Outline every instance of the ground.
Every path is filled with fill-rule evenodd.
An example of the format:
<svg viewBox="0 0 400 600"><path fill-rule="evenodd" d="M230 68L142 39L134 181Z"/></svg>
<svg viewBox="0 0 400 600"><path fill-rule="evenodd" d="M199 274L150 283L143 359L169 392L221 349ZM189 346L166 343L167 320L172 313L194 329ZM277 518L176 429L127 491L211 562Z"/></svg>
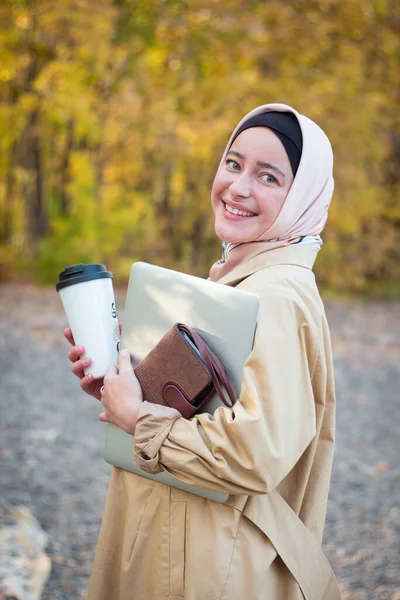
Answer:
<svg viewBox="0 0 400 600"><path fill-rule="evenodd" d="M49 536L48 553L52 561L52 571L43 596L44 600L80 600L85 596L111 468L102 459L105 428L97 419L99 404L83 394L70 371L66 357L68 344L61 335L66 322L55 288L38 288L24 284L2 284L0 288L0 416L2 432L0 442L1 476L0 525L9 522L11 506L25 505L34 513ZM326 306L332 334L337 388L337 440L324 542L324 549L336 573L344 600L400 600L400 498L399 433L400 411L400 302L364 303L350 301L326 300ZM123 307L124 289L117 294L117 306Z"/></svg>

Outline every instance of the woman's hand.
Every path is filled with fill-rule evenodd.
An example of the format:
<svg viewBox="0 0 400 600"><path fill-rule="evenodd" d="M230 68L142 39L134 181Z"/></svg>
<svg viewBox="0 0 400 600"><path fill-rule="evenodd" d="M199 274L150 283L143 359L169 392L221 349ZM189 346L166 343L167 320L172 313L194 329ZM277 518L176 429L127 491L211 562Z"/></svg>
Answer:
<svg viewBox="0 0 400 600"><path fill-rule="evenodd" d="M85 351L84 346L76 346L70 327L64 330L64 336L72 346L67 357L72 363L71 369L75 376L76 376L81 380L80 384L83 391L101 401L101 395L100 390L103 384L103 379L94 379L92 374L85 375L84 369L90 366L92 362L91 358L87 357L85 358L81 358Z"/></svg>
<svg viewBox="0 0 400 600"><path fill-rule="evenodd" d="M130 434L134 434L137 420L138 412L143 401L143 397L141 387L134 373L129 352L126 350L122 350L119 355L118 362L118 368L114 366L109 367L104 378L104 386L100 389L101 397L101 401L105 410L99 416L100 421L114 424Z"/></svg>
<svg viewBox="0 0 400 600"><path fill-rule="evenodd" d="M81 380L80 384L83 391L101 401L101 395L100 390L104 383L103 379L94 379L91 374L85 375L84 369L90 366L92 362L91 357L80 358L85 352L85 348L82 346L76 346L70 327L69 328L64 329L64 335L67 340L72 346L68 355L69 360L73 363L71 369L75 376L76 376ZM136 367L140 362L138 358L132 355L131 358L133 366ZM120 336L122 331L122 323L119 324Z"/></svg>

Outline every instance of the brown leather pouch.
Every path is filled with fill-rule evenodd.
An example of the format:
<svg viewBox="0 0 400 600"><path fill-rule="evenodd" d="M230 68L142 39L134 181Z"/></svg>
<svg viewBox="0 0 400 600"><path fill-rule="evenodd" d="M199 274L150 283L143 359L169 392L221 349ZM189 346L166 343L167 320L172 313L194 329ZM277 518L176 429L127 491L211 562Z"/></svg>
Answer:
<svg viewBox="0 0 400 600"><path fill-rule="evenodd" d="M176 323L165 335L153 349L139 364L135 369L135 373L142 388L143 397L146 401L172 407L178 410L187 420L198 410L203 407L216 391L226 406L232 407L235 401L235 395L227 377L224 367L202 338L193 330L181 323ZM228 396L227 400L223 388Z"/></svg>

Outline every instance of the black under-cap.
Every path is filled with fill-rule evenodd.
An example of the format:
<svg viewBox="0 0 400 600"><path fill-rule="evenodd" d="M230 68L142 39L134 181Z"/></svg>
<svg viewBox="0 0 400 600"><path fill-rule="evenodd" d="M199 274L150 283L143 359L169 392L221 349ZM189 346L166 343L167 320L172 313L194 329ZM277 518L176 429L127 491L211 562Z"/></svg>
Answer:
<svg viewBox="0 0 400 600"><path fill-rule="evenodd" d="M254 127L258 127L262 126L270 129L275 133L282 143L288 156L291 166L293 174L295 177L300 161L302 152L303 142L301 128L295 115L290 112L284 112L270 111L252 117L242 124L236 133L232 143L237 136L245 130Z"/></svg>

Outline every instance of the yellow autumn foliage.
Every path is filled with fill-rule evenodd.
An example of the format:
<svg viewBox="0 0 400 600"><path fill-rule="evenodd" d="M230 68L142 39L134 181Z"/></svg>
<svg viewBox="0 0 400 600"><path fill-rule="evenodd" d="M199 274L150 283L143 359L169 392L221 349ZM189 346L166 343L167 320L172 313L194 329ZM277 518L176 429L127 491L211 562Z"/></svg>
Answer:
<svg viewBox="0 0 400 600"><path fill-rule="evenodd" d="M290 104L317 121L326 131L334 147L336 188L316 273L322 285L336 290L393 295L399 292L400 163L400 43L398 34L399 4L394 0L272 0L268 2L241 0L138 0L57 0L14 0L0 5L0 251L0 278L23 276L28 267L41 282L54 282L60 269L77 261L105 262L121 283L128 278L130 262L140 259L206 276L211 263L219 257L219 243L214 234L209 199L211 184L223 149L236 122L257 104L280 102Z"/></svg>

